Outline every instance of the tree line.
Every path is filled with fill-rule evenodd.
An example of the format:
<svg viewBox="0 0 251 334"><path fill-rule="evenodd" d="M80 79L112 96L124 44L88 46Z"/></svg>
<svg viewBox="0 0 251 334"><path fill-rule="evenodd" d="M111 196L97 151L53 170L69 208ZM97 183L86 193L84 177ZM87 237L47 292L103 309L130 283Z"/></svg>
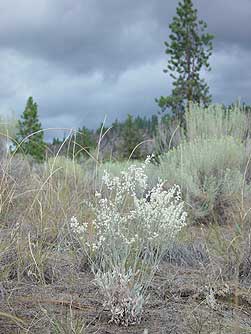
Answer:
<svg viewBox="0 0 251 334"><path fill-rule="evenodd" d="M117 156L121 158L128 158L135 147L141 142L143 137L152 138L156 132L158 124L158 115L153 115L150 117L132 116L129 113L124 121L115 120L109 129L102 124L95 130L88 129L87 127L83 126L72 132L73 133L62 138L54 137L51 143L46 143L44 139L44 135L41 124L38 117L38 107L31 96L27 101L25 109L18 123L18 131L14 142L15 146L15 152L25 154L33 157L36 161L41 162L45 159L46 155L55 154L60 150L61 154L67 155L76 159L86 158L96 147L100 137L105 133L112 134L111 139L115 137L121 139L119 145L116 149ZM141 150L136 150L132 157L138 159L143 157Z"/></svg>

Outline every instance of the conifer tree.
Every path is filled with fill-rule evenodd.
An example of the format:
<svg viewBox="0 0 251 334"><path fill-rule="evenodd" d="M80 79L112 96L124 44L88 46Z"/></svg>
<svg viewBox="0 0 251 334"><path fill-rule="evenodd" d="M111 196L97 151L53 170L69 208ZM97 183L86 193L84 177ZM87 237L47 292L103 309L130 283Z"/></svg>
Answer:
<svg viewBox="0 0 251 334"><path fill-rule="evenodd" d="M95 148L95 142L93 132L84 126L81 129L80 127L76 133L74 140L74 146L76 146L72 148L72 155L74 155L76 159L84 156L88 156L88 152Z"/></svg>
<svg viewBox="0 0 251 334"><path fill-rule="evenodd" d="M131 155L131 158L136 159L140 159L142 156L140 147L135 150L133 154L132 153L134 149L142 140L140 133L135 124L135 122L132 115L128 114L127 118L124 124L122 131L122 137L123 141L121 149L121 153L123 158L127 158L128 159Z"/></svg>
<svg viewBox="0 0 251 334"><path fill-rule="evenodd" d="M182 120L185 109L189 107L191 101L206 106L211 102L211 97L209 93L209 88L205 80L201 78L201 68L211 70L208 60L212 53L212 45L213 35L206 33L207 24L203 20L198 20L197 11L193 5L192 0L183 0L179 2L176 11L177 15L173 17L173 22L169 25L171 32L169 38L171 42L164 42L166 49L166 53L169 57L167 67L163 72L169 73L173 80L173 89L171 95L166 97L162 96L155 100L164 112L169 107L174 114Z"/></svg>
<svg viewBox="0 0 251 334"><path fill-rule="evenodd" d="M44 160L45 154L45 149L44 134L42 130L41 124L38 118L38 111L37 104L34 102L32 97L29 97L24 111L21 116L21 120L18 121L18 130L16 138L17 143L22 143L19 147L18 145L16 151L22 153L27 154L31 156L36 160L40 162Z"/></svg>

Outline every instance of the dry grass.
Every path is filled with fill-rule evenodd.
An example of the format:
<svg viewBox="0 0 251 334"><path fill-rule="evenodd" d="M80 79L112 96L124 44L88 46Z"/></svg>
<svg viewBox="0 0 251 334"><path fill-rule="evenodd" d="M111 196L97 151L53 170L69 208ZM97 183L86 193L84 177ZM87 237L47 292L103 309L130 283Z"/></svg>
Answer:
<svg viewBox="0 0 251 334"><path fill-rule="evenodd" d="M0 333L91 333L100 332L143 333L147 327L149 333L166 333L171 330L176 333L207 333L214 331L218 333L239 333L248 333L251 327L248 314L251 310L249 305L250 267L249 256L250 248L248 227L249 219L247 213L245 224L240 220L243 215L240 210L242 204L228 215L233 218L229 226L188 227L168 251L152 285L149 287L150 299L143 314L142 325L137 325L124 329L108 323L109 318L108 311L102 307L102 298L96 286L92 282L93 278L88 260L71 238L68 228L69 218L74 214L89 220L89 215L84 204L84 200L92 200L93 194L90 185L90 177L81 170L81 175L63 171L58 166L54 169L30 167L27 161L13 160L8 172L8 180L12 196L1 217L0 244L1 281L0 290ZM244 211L248 209L248 198L245 198Z"/></svg>
<svg viewBox="0 0 251 334"><path fill-rule="evenodd" d="M87 201L95 203L95 188L100 185L100 177L105 167L98 164L98 153L95 158L81 164L58 156L42 165L37 165L25 158L8 156L0 162L0 333L7 334L19 333L26 334L52 333L56 334L69 333L177 333L193 334L222 333L251 333L251 300L250 295L251 283L250 194L248 187L250 171L247 164L239 191L231 196L230 205L222 205L221 209L225 218L224 225L217 224L217 215L209 225L188 226L168 248L148 289L149 297L144 310L141 323L127 328L109 323L109 310L103 306L103 298L93 281L94 277L88 257L83 252L69 230L69 220L74 214L86 223L93 218L86 206ZM108 164L112 173L117 176L120 170L127 167L122 164ZM154 176L156 166L152 166L149 175Z"/></svg>

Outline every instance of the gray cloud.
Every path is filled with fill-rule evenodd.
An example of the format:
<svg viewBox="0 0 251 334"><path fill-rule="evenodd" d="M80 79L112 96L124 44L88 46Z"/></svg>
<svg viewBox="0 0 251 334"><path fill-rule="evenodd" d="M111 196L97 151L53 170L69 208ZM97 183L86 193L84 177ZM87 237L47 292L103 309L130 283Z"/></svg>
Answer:
<svg viewBox="0 0 251 334"><path fill-rule="evenodd" d="M7 3L3 9L3 19L0 23L0 43L3 47L16 49L23 54L30 55L64 66L66 71L73 70L82 73L87 73L98 70L103 71L107 74L125 70L129 66L139 65L147 59L151 59L152 55L157 55L156 48L161 48L155 37L159 28L155 18L151 18L153 0L147 2L140 0L135 5L126 1L97 1L93 0L85 1L43 1L37 1L38 7L34 14L28 7L34 2L27 0L20 2L12 0L14 9L13 19L10 20L12 14L9 10L11 5ZM40 2L44 5L39 6Z"/></svg>
<svg viewBox="0 0 251 334"><path fill-rule="evenodd" d="M240 2L232 0L222 0L204 1L196 0L194 2L199 11L201 17L207 22L211 32L215 35L215 45L221 47L228 47L233 45L238 46L241 48L251 49L250 37L251 25L250 15L251 15L251 0L243 0Z"/></svg>
<svg viewBox="0 0 251 334"><path fill-rule="evenodd" d="M251 67L251 60L250 53L248 50L233 46L231 49L227 48L219 51L213 56L212 61L212 65L214 70L208 75L208 82L215 102L220 103L230 103L235 100L240 99L241 101L251 103L250 89L251 85L251 73L249 70Z"/></svg>
<svg viewBox="0 0 251 334"><path fill-rule="evenodd" d="M171 89L171 79L161 71L166 63L163 42L168 39L169 31L168 26L175 12L178 1L152 0L125 1L109 0L104 1L92 0L39 0L35 2L31 0L10 0L0 4L0 55L2 60L0 64L1 81L0 86L0 113L15 109L18 115L22 112L28 96L32 95L38 103L41 120L44 127L75 127L85 125L91 127L97 127L107 114L108 122L112 122L116 118L124 118L127 113L149 115L158 111L154 101L155 97L169 94ZM251 77L249 69L251 64L250 36L251 26L251 0L242 0L241 4L233 0L213 0L209 1L193 0L198 9L200 17L208 23L208 31L215 35L213 56L211 60L212 72L205 74L215 101L229 103L239 97L250 103L250 93Z"/></svg>

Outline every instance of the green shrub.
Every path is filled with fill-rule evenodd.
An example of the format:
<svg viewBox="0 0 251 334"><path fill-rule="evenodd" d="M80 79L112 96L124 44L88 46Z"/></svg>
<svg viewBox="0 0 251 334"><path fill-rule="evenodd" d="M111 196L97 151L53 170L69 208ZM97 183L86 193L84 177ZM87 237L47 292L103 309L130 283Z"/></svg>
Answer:
<svg viewBox="0 0 251 334"><path fill-rule="evenodd" d="M190 215L193 219L203 219L203 221L219 219L221 217L224 221L224 216L228 210L224 210L224 215L222 215L223 206L229 206L243 187L243 174L250 153L249 126L247 116L241 108L237 105L227 109L220 105L211 105L207 109L195 104L185 113L186 125L186 130L181 133L180 141L177 146L160 157L160 162L159 169L151 169L152 179L156 178L156 174L166 181L167 187L175 184L179 184L187 202L191 208ZM249 170L246 174L247 179Z"/></svg>
<svg viewBox="0 0 251 334"><path fill-rule="evenodd" d="M188 204L192 207L192 218L206 218L209 214L213 215L220 201L225 200L225 197L240 192L243 182L242 172L247 161L245 145L235 138L229 136L220 138L208 139L198 139L191 142L185 142L167 153L160 158L159 173L162 179L166 180L168 185L179 184Z"/></svg>
<svg viewBox="0 0 251 334"><path fill-rule="evenodd" d="M242 140L246 137L249 125L246 115L239 105L235 105L230 108L226 109L221 105L211 105L205 109L200 106L195 104L191 106L190 111L187 111L185 115L186 123L186 132L185 136L183 135L189 142L194 140L214 138L220 138L223 136L230 136L240 140Z"/></svg>

